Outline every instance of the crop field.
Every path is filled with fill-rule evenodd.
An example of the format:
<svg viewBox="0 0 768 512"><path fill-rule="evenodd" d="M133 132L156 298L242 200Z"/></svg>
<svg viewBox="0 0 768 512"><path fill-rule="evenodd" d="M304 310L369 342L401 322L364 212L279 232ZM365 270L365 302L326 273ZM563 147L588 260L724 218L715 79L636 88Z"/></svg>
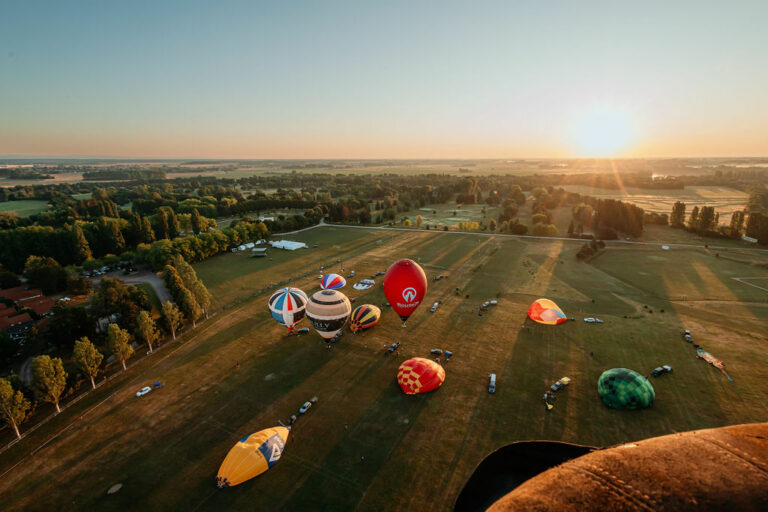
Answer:
<svg viewBox="0 0 768 512"><path fill-rule="evenodd" d="M621 190L611 190L586 186L568 185L562 187L569 191L604 199L616 199L631 202L649 212L670 214L675 201L681 201L686 203L688 212L695 206L712 206L720 215L720 223L727 223L734 211L745 208L748 198L748 194L742 191L726 187L716 186L688 186L681 190L669 189L642 189L631 187Z"/></svg>
<svg viewBox="0 0 768 512"><path fill-rule="evenodd" d="M0 508L11 510L223 510L227 509L302 510L448 510L477 464L491 451L518 440L548 439L604 446L678 431L768 420L765 370L768 360L768 292L733 279L737 277L768 278L763 253L717 255L703 248L665 251L659 248L613 245L588 264L575 260L580 242L522 240L502 237L321 227L289 236L311 246L294 252L270 250L270 257L257 259L243 253L224 254L195 266L216 299L218 312L179 342L170 343L61 414L0 455ZM347 332L330 350L316 333L294 338L271 318L265 305L273 284L286 280L310 293L317 291L320 265L333 272L356 270L344 291L359 303L385 304L380 276L371 290L356 291L350 285L385 269L402 256L419 260L428 274L429 292L404 329L394 312L384 307L380 324L360 335ZM222 459L239 438L286 420L312 395L320 401L295 423L281 460L265 474L231 489L216 490L215 477ZM657 395L654 407L636 412L607 409L596 395L596 382L602 370L623 366L646 374L661 364L670 364L675 372L652 380ZM425 395L405 396L395 382L398 365L411 356L429 357L432 348L450 349L455 355L445 362L446 380L441 388ZM534 324L524 316L530 303L541 296L553 299L575 321L552 327ZM690 328L697 343L725 362L733 383L701 359L680 334ZM555 380L571 376L571 385L559 394L553 410L547 413L540 397ZM134 396L137 389L159 379L167 385L139 399ZM488 373L498 374L496 394L488 394ZM481 301L498 299L481 318L477 312ZM385 355L385 348L397 340L403 344L394 354ZM584 324L586 316L599 316L605 324ZM106 490L119 482L123 488L110 496ZM443 301L435 313L429 313L430 304Z"/></svg>
<svg viewBox="0 0 768 512"><path fill-rule="evenodd" d="M49 209L48 202L43 200L20 200L16 201L0 202L0 212L14 212L19 217L25 217L39 213Z"/></svg>

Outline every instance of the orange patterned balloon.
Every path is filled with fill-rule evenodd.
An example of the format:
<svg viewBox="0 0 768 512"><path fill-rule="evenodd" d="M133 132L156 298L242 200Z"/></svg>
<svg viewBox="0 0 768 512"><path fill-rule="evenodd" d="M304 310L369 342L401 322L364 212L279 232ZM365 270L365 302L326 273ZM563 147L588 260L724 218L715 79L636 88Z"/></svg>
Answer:
<svg viewBox="0 0 768 512"><path fill-rule="evenodd" d="M401 364L398 370L397 377L398 383L405 394L415 394L429 392L441 386L445 379L445 370L441 365L433 361L422 358L412 358Z"/></svg>

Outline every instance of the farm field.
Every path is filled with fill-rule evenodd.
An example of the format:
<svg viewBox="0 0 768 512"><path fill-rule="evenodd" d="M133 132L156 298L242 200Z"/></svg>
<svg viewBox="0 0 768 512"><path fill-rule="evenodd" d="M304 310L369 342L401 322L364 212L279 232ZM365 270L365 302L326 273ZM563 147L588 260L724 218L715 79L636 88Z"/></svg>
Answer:
<svg viewBox="0 0 768 512"><path fill-rule="evenodd" d="M748 198L748 194L742 191L726 187L714 186L688 186L681 190L672 189L668 190L660 189L656 190L628 187L624 190L611 190L587 186L571 185L564 185L563 188L569 191L604 199L616 199L633 203L648 212L661 213L670 213L675 202L681 201L686 203L688 212L695 206L712 206L720 215L720 223L727 223L734 211L745 208Z"/></svg>
<svg viewBox="0 0 768 512"><path fill-rule="evenodd" d="M476 465L492 450L518 440L548 439L604 446L678 431L768 420L765 368L768 363L768 292L732 278L749 277L759 285L768 275L764 253L715 254L703 248L663 251L659 248L613 245L588 264L575 260L580 242L526 240L458 234L386 231L322 227L286 237L308 243L311 248L292 252L270 249L270 257L257 259L240 252L217 256L194 266L216 300L218 311L180 344L173 342L0 455L0 502L6 510L169 510L252 509L255 505L268 510L448 510ZM380 324L361 335L346 334L329 350L316 333L292 338L270 316L265 305L273 283L296 276L292 283L310 293L319 289L317 275L322 264L333 272L355 270L359 279L374 275L402 256L420 260L429 277L429 292L405 329L392 311L384 307ZM313 395L320 402L296 422L280 462L258 478L230 489L215 489L217 468L232 445L246 435L285 420ZM637 412L606 409L596 394L599 373L611 367L629 367L644 374L662 363L674 366L674 373L652 380L657 395L654 407ZM429 357L431 348L451 349L455 356L445 364L446 380L442 388L425 395L405 396L394 381L398 365L411 356ZM551 298L576 320L552 328L524 320L528 305L539 297ZM695 356L695 350L680 337L681 330L690 328L697 343L725 362L734 382ZM357 303L385 303L380 276L368 291L343 288ZM540 398L550 385L564 375L573 379L548 414ZM137 389L158 379L167 385L137 400ZM478 317L480 302L495 297L500 303ZM496 394L487 393L488 373L498 374ZM386 357L385 348L395 341L403 342L397 352ZM582 321L585 316L598 316L606 322L596 326ZM105 492L117 482L124 486L112 496ZM433 315L427 310L437 299L443 302ZM434 282L439 273L449 278Z"/></svg>
<svg viewBox="0 0 768 512"><path fill-rule="evenodd" d="M49 209L48 202L43 200L24 200L0 202L0 212L14 212L19 217L25 217L39 213Z"/></svg>

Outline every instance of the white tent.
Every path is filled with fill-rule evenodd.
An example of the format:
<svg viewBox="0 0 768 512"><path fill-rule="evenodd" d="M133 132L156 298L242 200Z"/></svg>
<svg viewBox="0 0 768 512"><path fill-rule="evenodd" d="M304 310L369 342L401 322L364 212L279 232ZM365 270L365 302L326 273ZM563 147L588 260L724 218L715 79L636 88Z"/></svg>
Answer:
<svg viewBox="0 0 768 512"><path fill-rule="evenodd" d="M293 241L283 240L279 241L271 241L269 242L272 247L277 248L294 251L292 250L303 248L309 248L305 243Z"/></svg>

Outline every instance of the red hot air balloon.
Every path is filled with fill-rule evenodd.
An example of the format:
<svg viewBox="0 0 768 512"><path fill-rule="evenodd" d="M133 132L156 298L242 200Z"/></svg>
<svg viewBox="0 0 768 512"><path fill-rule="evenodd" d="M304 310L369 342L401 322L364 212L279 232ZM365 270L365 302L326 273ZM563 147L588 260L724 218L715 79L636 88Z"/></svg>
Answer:
<svg viewBox="0 0 768 512"><path fill-rule="evenodd" d="M403 319L403 327L405 327L405 322L422 301L427 291L427 280L423 269L415 262L409 259L401 259L390 266L384 277L383 284L384 293L393 310Z"/></svg>

